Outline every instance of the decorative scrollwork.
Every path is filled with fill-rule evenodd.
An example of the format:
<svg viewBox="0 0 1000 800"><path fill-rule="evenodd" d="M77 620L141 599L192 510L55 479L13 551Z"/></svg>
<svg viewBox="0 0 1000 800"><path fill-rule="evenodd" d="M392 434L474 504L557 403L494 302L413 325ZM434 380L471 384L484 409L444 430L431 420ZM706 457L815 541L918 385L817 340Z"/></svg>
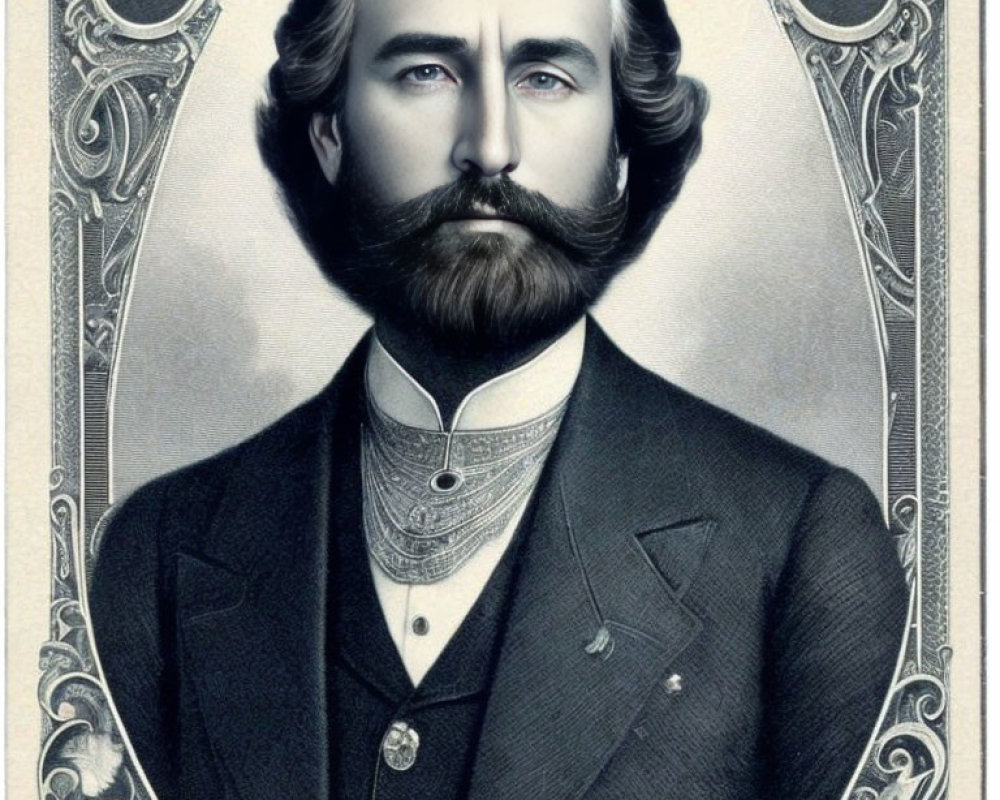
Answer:
<svg viewBox="0 0 1000 800"><path fill-rule="evenodd" d="M882 31L898 12L899 0L882 0L871 5L866 15L848 22L843 21L843 15L837 3L829 3L825 14L816 13L815 4L808 4L802 0L777 0L776 7L783 19L795 22L812 35L826 41L850 44L866 40Z"/></svg>
<svg viewBox="0 0 1000 800"><path fill-rule="evenodd" d="M854 46L818 41L798 26L799 17L786 2L778 1L777 9L806 65L829 125L868 269L883 301L910 318L914 313L915 283L915 253L913 245L916 212L915 123L914 111L922 96L921 74L934 18L924 0L905 0L890 23L875 36Z"/></svg>
<svg viewBox="0 0 1000 800"><path fill-rule="evenodd" d="M114 792L110 796L136 797L134 780L127 770L123 770L124 747L116 731L103 686L97 677L89 643L86 619L77 600L62 600L53 605L53 639L42 646L40 664L43 674L39 686L39 703L44 712L45 742L39 764L39 781L43 796L65 800L100 797L105 792Z"/></svg>
<svg viewBox="0 0 1000 800"><path fill-rule="evenodd" d="M873 750L873 766L868 785L856 789L852 796L853 800L941 800L945 795L948 771L948 754L942 727L947 701L947 688L942 680L927 674L914 674L900 681L895 688L893 702L896 721L879 736ZM873 785L872 779L875 775L880 780Z"/></svg>
<svg viewBox="0 0 1000 800"><path fill-rule="evenodd" d="M90 212L99 217L105 202L123 203L135 198L155 167L169 128L169 117L178 98L176 90L181 87L196 56L188 38L177 36L153 43L139 42L116 35L116 26L98 11L92 0L70 0L65 13L63 35L76 54L71 59L83 82L69 108L63 128L63 147L59 153L66 159L65 176L77 189L90 194L93 205Z"/></svg>
<svg viewBox="0 0 1000 800"><path fill-rule="evenodd" d="M72 595L73 589L71 582L74 570L74 544L79 535L79 515L78 504L75 498L68 494L57 494L52 497L50 504L50 515L53 527L54 549L55 560L54 567L55 576L62 581L65 589Z"/></svg>
<svg viewBox="0 0 1000 800"><path fill-rule="evenodd" d="M50 487L53 493L50 506L54 545L54 601L51 608L51 640L42 646L40 661L39 703L44 713L43 728L45 739L39 765L39 784L43 798L70 800L99 797L106 791L115 791L111 796L137 797L133 777L122 769L124 748L116 732L104 688L98 678L96 665L91 652L87 621L80 601L81 569L79 504L73 495L61 491L67 480L67 469L57 466L50 475Z"/></svg>
<svg viewBox="0 0 1000 800"><path fill-rule="evenodd" d="M62 38L69 51L68 62L78 77L71 91L64 83L54 87L54 123L59 134L55 142L54 160L63 193L73 198L82 226L80 249L101 281L88 287L84 360L90 370L111 371L119 324L119 317L149 204L151 182L159 167L179 100L204 41L220 11L214 0L191 1L177 18L174 34L148 40L123 35L121 22L110 16L100 0L68 0L63 17Z"/></svg>
<svg viewBox="0 0 1000 800"><path fill-rule="evenodd" d="M150 798L117 725L91 649L83 595L96 538L97 521L106 508L106 497L88 487L107 487L107 467L83 451L82 445L106 434L108 401L122 313L155 180L183 90L220 10L215 0L185 0L171 5L164 18L149 24L132 23L117 14L105 0L52 0L55 23L51 32L52 187L54 453L57 460L50 477L50 514L53 549L53 594L50 639L41 649L39 701L43 714L44 744L38 766L39 795L45 800L81 800L85 798Z"/></svg>
<svg viewBox="0 0 1000 800"><path fill-rule="evenodd" d="M928 90L942 81L942 6L940 0L905 0L869 5L873 16L863 25L840 29L812 15L801 0L772 0L772 6L806 69L826 121L858 239L876 315L886 378L886 477L890 525L914 600L898 681L868 757L847 796L855 800L926 800L943 797L947 780L947 734L943 712L947 696L947 677L939 655L946 612L940 557L928 559L929 546L937 547L947 528L930 516L917 454L926 449L918 423L921 398L917 358L925 358L945 341L921 329L917 274L926 288L929 277L946 266L923 251L924 224L933 208L939 216L935 223L943 227L943 199L930 192L923 173L934 174L939 165L927 159L921 142L944 133L940 126L931 134L922 112ZM830 18L836 17L837 3L830 2Z"/></svg>
<svg viewBox="0 0 1000 800"><path fill-rule="evenodd" d="M204 0L159 0L155 5L134 0L94 0L97 8L106 19L113 24L117 32L124 36L140 41L161 39L175 33L183 34L185 22L204 4Z"/></svg>

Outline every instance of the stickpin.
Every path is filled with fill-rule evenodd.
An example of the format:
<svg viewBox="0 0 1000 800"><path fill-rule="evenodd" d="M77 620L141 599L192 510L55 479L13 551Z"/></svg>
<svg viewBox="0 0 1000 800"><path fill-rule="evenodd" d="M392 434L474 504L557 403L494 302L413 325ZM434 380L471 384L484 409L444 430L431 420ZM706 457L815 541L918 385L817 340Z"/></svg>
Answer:
<svg viewBox="0 0 1000 800"><path fill-rule="evenodd" d="M614 649L614 640L606 626L601 626L598 630L594 639L590 643L585 646L585 652L590 655L596 655L600 654L603 660L607 660L611 655Z"/></svg>

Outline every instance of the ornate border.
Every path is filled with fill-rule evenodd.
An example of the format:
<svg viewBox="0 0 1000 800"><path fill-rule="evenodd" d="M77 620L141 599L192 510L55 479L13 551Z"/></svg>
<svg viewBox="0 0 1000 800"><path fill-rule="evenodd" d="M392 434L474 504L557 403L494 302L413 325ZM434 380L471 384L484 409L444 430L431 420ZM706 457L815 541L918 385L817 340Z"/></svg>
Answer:
<svg viewBox="0 0 1000 800"><path fill-rule="evenodd" d="M43 718L43 741L38 764L38 789L42 800L125 797L145 800L153 795L123 740L100 675L88 627L84 587L109 499L110 395L130 283L153 190L177 108L194 65L221 11L216 0L189 0L160 22L137 24L121 17L103 0L50 0L52 334L53 428L50 509L52 544L51 627L41 651L39 697ZM895 680L867 755L843 800L936 800L947 796L949 659L948 618L947 304L945 0L889 0L867 23L849 28L832 27L797 0L768 0L812 82L838 161L878 326L886 390L886 485L891 529L913 590L909 626Z"/></svg>
<svg viewBox="0 0 1000 800"><path fill-rule="evenodd" d="M890 527L912 588L909 624L895 679L868 754L844 797L853 800L927 800L946 797L948 772L947 715L949 658L947 600L948 536L946 242L945 10L943 0L905 0L885 6L893 12L877 32L867 25L837 30L824 30L797 0L770 0L813 85L840 168L843 187L852 216L879 331L886 392L886 488Z"/></svg>
<svg viewBox="0 0 1000 800"><path fill-rule="evenodd" d="M108 0L94 0L94 5L101 15L115 26L117 32L132 39L144 41L161 39L184 29L185 23L204 5L203 0L185 0L180 8L175 12L154 23L138 23L130 21L114 11Z"/></svg>
<svg viewBox="0 0 1000 800"><path fill-rule="evenodd" d="M883 7L866 21L857 25L848 27L834 25L811 12L802 0L786 0L787 9L794 14L796 23L818 39L845 44L855 44L879 35L890 25L899 13L900 0L883 0Z"/></svg>
<svg viewBox="0 0 1000 800"><path fill-rule="evenodd" d="M39 700L43 713L43 744L38 764L38 790L42 800L115 797L145 800L153 796L134 760L127 753L97 665L87 622L85 583L109 497L110 391L131 278L151 196L177 108L194 65L220 11L215 0L190 0L161 23L136 25L114 14L103 0L52 0L50 4L50 74L52 153L50 204L52 291L53 468L51 473L52 595L50 639L41 648Z"/></svg>

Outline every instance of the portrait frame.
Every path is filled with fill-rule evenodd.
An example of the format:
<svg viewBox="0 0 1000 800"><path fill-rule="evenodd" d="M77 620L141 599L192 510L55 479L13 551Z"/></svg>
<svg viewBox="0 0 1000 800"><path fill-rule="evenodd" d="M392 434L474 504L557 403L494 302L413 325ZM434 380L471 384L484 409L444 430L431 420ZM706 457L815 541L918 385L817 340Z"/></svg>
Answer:
<svg viewBox="0 0 1000 800"><path fill-rule="evenodd" d="M969 300L967 285L953 278L954 239L960 227L950 187L955 167L955 127L948 112L956 97L947 77L955 71L952 10L940 0L887 0L864 25L834 26L798 0L758 0L770 4L811 80L836 157L878 319L887 389L886 476L888 521L913 592L908 630L894 684L868 751L844 800L881 800L893 788L907 798L947 798L957 767L971 750L956 747L954 688L968 680L955 660L957 627L966 625L966 605L954 599L955 558L972 559L954 531L970 539L964 472L954 453L970 444L952 416L970 400L955 401L956 380L968 380L951 353L956 338L967 335L953 314L956 306ZM48 10L49 84L52 132L49 166L49 281L51 442L47 509L51 550L47 640L39 647L37 795L46 799L89 796L71 743L79 736L120 736L113 705L108 702L87 619L85 587L109 502L109 431L116 350L153 189L187 83L221 10L214 0L188 0L162 22L131 22L101 0L52 0ZM152 796L126 746L120 767L136 799ZM914 164L888 178L888 166L907 158ZM909 263L893 255L912 252Z"/></svg>

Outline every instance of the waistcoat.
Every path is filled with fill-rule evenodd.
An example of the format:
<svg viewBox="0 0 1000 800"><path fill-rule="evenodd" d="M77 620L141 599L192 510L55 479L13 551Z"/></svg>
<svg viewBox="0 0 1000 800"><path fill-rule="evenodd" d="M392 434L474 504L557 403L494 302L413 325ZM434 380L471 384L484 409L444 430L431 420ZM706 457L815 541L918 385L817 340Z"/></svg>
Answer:
<svg viewBox="0 0 1000 800"><path fill-rule="evenodd" d="M330 584L328 593L327 646L331 797L335 800L404 800L462 798L467 792L516 570L517 550L533 508L529 504L515 537L471 611L418 687L413 686L388 631L371 575L362 526L359 455L354 447L355 458L345 458L335 478L334 504L331 509Z"/></svg>

